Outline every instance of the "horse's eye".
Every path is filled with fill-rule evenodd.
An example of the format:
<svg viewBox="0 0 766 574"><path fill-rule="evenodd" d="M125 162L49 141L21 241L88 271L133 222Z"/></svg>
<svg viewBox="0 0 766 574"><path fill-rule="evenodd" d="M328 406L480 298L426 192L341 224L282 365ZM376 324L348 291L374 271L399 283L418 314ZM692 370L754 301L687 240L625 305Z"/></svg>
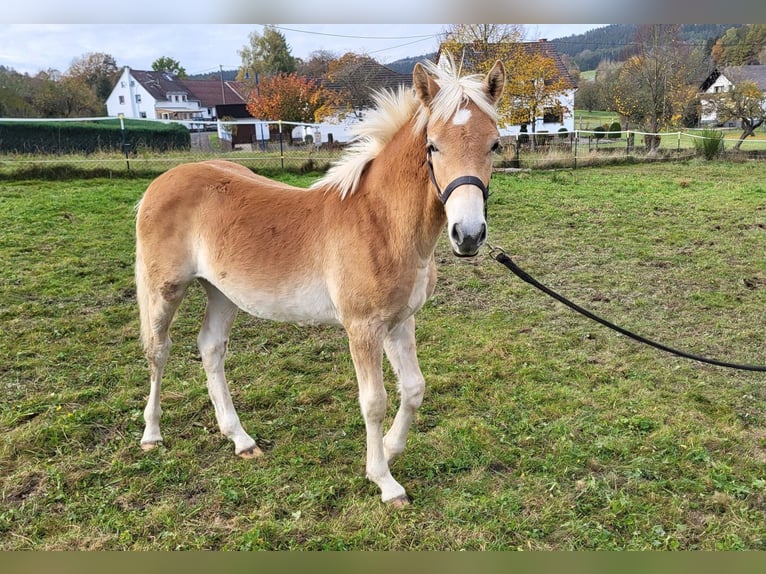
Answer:
<svg viewBox="0 0 766 574"><path fill-rule="evenodd" d="M439 151L438 149L432 142L428 142L427 145L427 152L430 153L438 152Z"/></svg>
<svg viewBox="0 0 766 574"><path fill-rule="evenodd" d="M503 147L499 140L492 145L491 151L494 153L498 153L502 152L503 148Z"/></svg>

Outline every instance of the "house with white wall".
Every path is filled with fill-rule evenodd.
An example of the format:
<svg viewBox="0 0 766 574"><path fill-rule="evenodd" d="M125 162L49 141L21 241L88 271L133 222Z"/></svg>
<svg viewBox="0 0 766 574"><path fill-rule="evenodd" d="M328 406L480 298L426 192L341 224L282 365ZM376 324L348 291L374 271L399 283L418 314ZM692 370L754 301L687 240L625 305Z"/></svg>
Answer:
<svg viewBox="0 0 766 574"><path fill-rule="evenodd" d="M705 101L716 95L732 91L738 82L747 81L755 83L761 91L766 92L766 65L747 65L745 66L727 66L714 70L705 80L701 86L700 101L701 105L700 125L720 125L714 108ZM725 123L724 127L738 127L740 122L730 121Z"/></svg>
<svg viewBox="0 0 766 574"><path fill-rule="evenodd" d="M247 98L242 87L238 82L211 80L183 80L168 72L142 71L125 67L106 102L107 114L114 117L122 115L126 118L140 119L214 121L217 117L216 106L223 104L244 104Z"/></svg>

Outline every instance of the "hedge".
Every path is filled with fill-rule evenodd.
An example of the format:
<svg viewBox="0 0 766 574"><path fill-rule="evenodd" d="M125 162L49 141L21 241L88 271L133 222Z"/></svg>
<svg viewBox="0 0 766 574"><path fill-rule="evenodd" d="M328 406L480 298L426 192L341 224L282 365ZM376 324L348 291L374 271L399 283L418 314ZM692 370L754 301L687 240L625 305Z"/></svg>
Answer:
<svg viewBox="0 0 766 574"><path fill-rule="evenodd" d="M119 118L100 121L64 122L60 121L42 122L36 121L6 122L0 121L0 153L40 153L45 154L90 153L108 151L123 152L123 141ZM183 125L135 120L125 120L125 140L132 151L144 149L155 151L186 150L190 149L190 132Z"/></svg>

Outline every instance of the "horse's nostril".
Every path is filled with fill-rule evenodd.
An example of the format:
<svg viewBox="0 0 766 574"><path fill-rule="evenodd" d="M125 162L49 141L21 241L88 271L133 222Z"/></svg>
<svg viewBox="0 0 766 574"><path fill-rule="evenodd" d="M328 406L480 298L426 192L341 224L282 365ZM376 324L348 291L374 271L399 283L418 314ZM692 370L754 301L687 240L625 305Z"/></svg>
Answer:
<svg viewBox="0 0 766 574"><path fill-rule="evenodd" d="M455 244L459 245L462 244L464 237L460 225L456 223L452 227L450 235Z"/></svg>
<svg viewBox="0 0 766 574"><path fill-rule="evenodd" d="M487 235L487 228L486 224L482 224L480 233L478 239L478 243L481 244L485 242Z"/></svg>

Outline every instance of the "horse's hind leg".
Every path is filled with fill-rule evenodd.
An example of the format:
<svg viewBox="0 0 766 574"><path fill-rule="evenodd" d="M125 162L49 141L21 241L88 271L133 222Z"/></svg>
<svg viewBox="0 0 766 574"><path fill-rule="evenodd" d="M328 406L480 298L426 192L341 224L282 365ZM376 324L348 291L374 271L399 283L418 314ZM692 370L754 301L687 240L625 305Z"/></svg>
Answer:
<svg viewBox="0 0 766 574"><path fill-rule="evenodd" d="M198 344L207 377L208 391L215 410L216 417L221 433L234 442L236 454L244 458L259 457L262 453L251 436L244 430L234 407L224 373L224 363L230 331L237 313L237 307L219 290L206 281L200 281L207 294L207 307L203 325L198 337Z"/></svg>
<svg viewBox="0 0 766 574"><path fill-rule="evenodd" d="M137 292L140 314L142 338L146 357L149 363L151 373L150 382L150 392L144 412L145 427L140 446L145 450L150 450L163 441L160 429L160 419L162 411L160 405L161 384L163 373L172 345L169 335L169 329L174 315L185 294L186 285L166 283L163 288L157 289L150 285L143 265L139 258L136 266Z"/></svg>
<svg viewBox="0 0 766 574"><path fill-rule="evenodd" d="M414 321L414 317L411 316L388 335L384 341L384 349L398 379L400 395L400 405L391 428L384 438L383 444L385 456L389 463L404 450L408 432L415 414L422 403L425 386L425 382L417 361Z"/></svg>

